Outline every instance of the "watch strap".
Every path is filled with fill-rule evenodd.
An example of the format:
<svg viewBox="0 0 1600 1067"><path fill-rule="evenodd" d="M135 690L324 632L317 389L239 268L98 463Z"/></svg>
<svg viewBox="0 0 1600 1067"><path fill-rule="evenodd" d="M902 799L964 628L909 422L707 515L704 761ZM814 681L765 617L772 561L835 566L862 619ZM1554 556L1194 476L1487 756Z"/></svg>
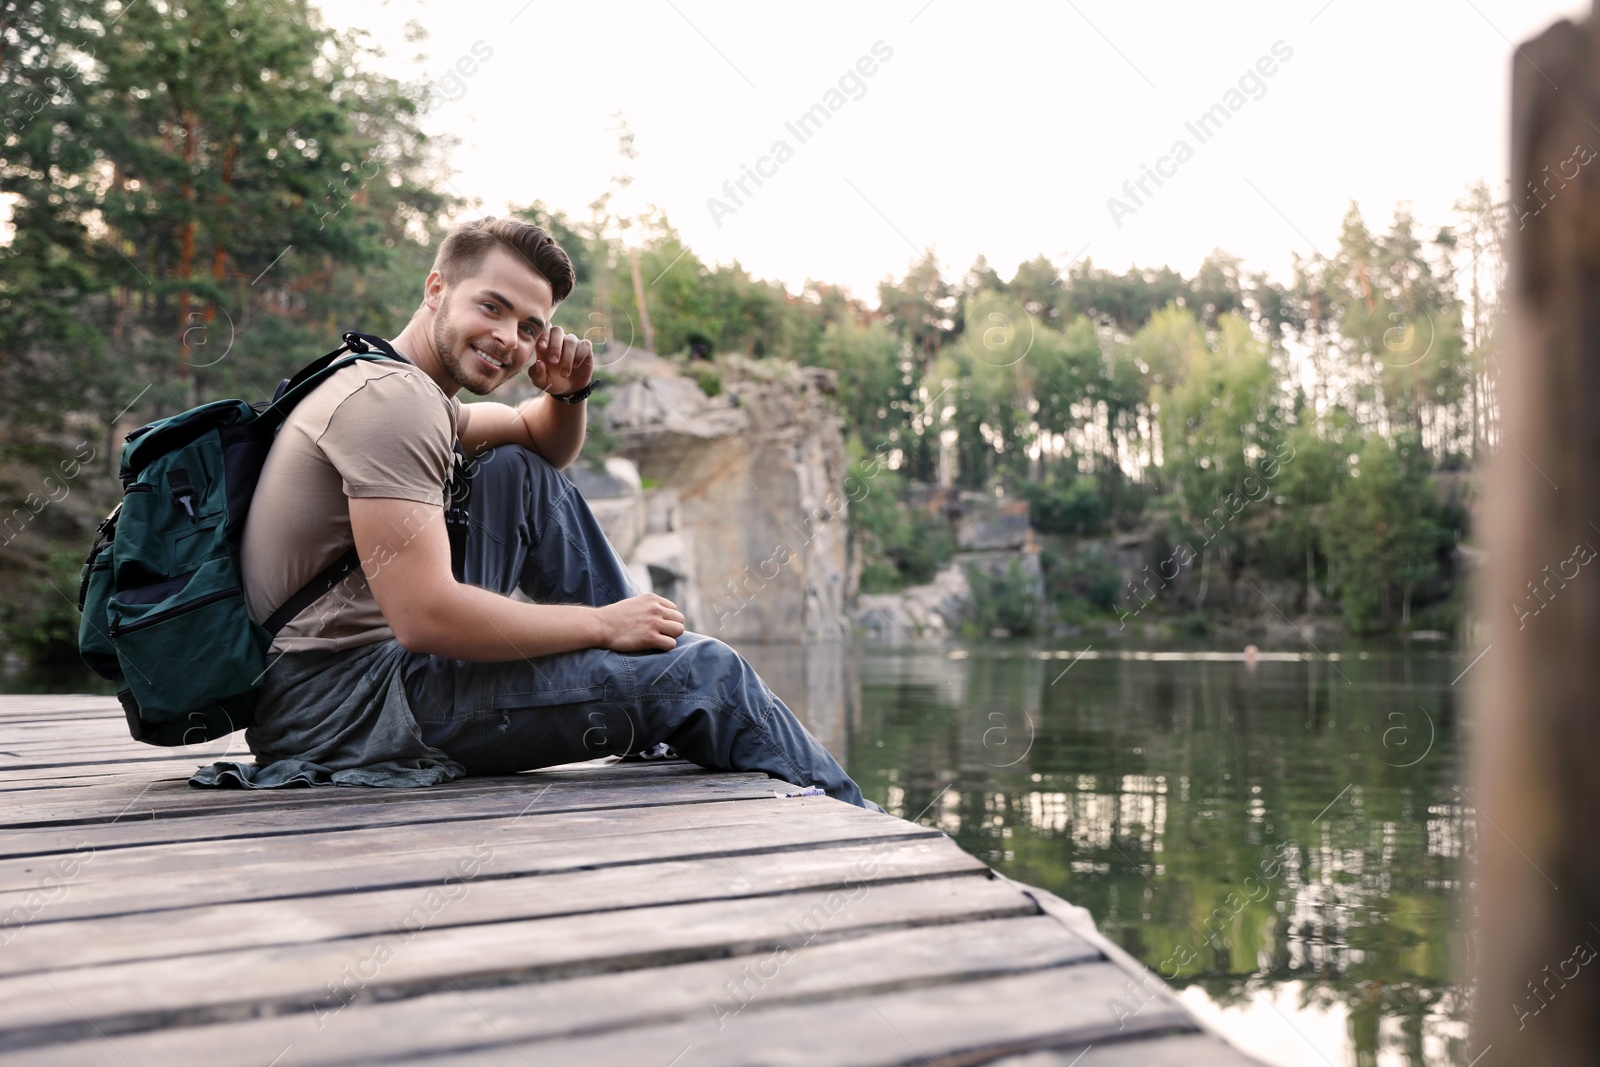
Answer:
<svg viewBox="0 0 1600 1067"><path fill-rule="evenodd" d="M592 379L585 387L566 393L559 394L553 393L546 393L550 398L563 403L574 404L584 401L602 383L597 379Z"/></svg>

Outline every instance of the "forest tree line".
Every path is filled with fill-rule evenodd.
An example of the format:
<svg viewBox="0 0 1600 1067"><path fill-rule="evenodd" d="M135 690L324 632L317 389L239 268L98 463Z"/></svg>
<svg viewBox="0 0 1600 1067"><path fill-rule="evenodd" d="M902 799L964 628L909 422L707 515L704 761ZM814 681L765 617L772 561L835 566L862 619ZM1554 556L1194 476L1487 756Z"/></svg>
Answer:
<svg viewBox="0 0 1600 1067"><path fill-rule="evenodd" d="M1129 592L1073 554L1073 544L1154 528L1174 549L1271 457L1293 452L1262 497L1217 531L1191 563L1207 576L1183 606L1205 612L1208 592L1245 572L1302 582L1306 609L1335 604L1358 631L1414 626L1425 609L1447 618L1458 586L1452 549L1466 537L1466 496L1440 488L1497 445L1493 336L1505 212L1481 183L1467 190L1450 225L1428 233L1402 208L1385 229L1372 229L1352 204L1334 254L1298 258L1287 281L1251 273L1219 250L1188 277L1170 268L1115 270L1036 257L1003 277L981 258L961 277L948 276L932 251L878 289L876 306L820 280L792 292L739 266L702 263L660 212L624 219L614 209L623 176L582 212L559 213L534 202L518 213L548 227L571 253L581 282L555 321L605 344L613 360L630 345L693 361L697 378L714 389L714 356L731 353L833 368L852 455L891 457L851 524L867 591L926 580L949 553L948 537L906 511L899 491L932 481L1024 497L1054 549L1047 559L1052 596L1075 612L1127 612ZM208 398L267 395L280 378L333 346L341 330L396 331L412 311L434 246L452 220L475 214L450 185L449 140L424 134L422 117L452 102L438 81L393 79L359 34L330 30L306 0L144 0L0 0L0 487L6 494L0 564L14 587L72 574L87 516L113 498L109 479L77 478L72 488L89 506L33 509L39 475L87 448L104 465L127 428ZM70 615L21 597L8 611L11 636L46 647L70 630Z"/></svg>
<svg viewBox="0 0 1600 1067"><path fill-rule="evenodd" d="M1081 546L1145 530L1162 546L1163 577L1196 572L1165 610L1193 614L1227 610L1214 592L1244 575L1296 583L1302 592L1284 610L1337 612L1354 633L1456 627L1464 605L1459 545L1469 540L1470 472L1499 443L1494 351L1506 210L1480 182L1466 189L1449 224L1427 232L1403 206L1380 231L1351 204L1335 252L1298 257L1287 282L1245 272L1238 258L1216 251L1189 277L1169 268L1108 271L1087 260L1063 266L1037 256L1003 277L981 257L959 278L947 276L932 250L878 290L875 308L824 282L808 281L797 296L738 267L702 264L662 216L627 221L641 232L620 231L601 197L584 219L534 206L526 213L584 255L580 285L561 315L620 348L641 344L646 316L653 349L678 356L733 352L832 368L858 478L884 488L851 505L852 546L864 557L862 591L886 591L929 579L954 549L948 532L906 509L907 487L934 482L1027 499L1035 528L1046 535L1047 590L1065 618L1124 618L1143 598Z"/></svg>

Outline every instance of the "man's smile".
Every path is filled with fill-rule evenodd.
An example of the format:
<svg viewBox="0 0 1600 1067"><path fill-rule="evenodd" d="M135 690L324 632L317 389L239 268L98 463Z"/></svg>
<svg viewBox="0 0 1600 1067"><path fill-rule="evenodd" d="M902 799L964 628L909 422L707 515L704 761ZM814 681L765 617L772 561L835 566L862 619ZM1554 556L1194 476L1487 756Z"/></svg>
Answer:
<svg viewBox="0 0 1600 1067"><path fill-rule="evenodd" d="M468 346L483 362L497 370L504 370L510 365L509 360L502 358L497 358L480 346L474 344Z"/></svg>

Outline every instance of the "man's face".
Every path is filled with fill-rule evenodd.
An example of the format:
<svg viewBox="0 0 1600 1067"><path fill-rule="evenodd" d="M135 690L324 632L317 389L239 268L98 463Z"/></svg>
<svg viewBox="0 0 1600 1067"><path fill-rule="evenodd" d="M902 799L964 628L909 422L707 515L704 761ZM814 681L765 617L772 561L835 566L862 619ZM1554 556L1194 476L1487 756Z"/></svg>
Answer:
<svg viewBox="0 0 1600 1067"><path fill-rule="evenodd" d="M490 250L474 276L459 279L447 288L430 275L429 296L438 300L433 331L434 347L447 374L462 387L475 395L486 395L524 370L533 358L534 342L548 326L554 307L552 287L521 256L501 248Z"/></svg>

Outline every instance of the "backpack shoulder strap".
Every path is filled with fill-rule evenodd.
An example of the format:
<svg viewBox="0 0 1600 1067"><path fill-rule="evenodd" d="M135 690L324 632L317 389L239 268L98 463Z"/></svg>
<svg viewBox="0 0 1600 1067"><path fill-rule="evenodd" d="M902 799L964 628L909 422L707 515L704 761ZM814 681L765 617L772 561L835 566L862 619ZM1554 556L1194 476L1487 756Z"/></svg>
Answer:
<svg viewBox="0 0 1600 1067"><path fill-rule="evenodd" d="M358 360L412 362L398 353L387 341L374 336L350 331L342 335L344 343L341 347L315 360L301 369L291 378L280 383L272 402L260 411L260 417L275 422L283 422L296 404L336 371Z"/></svg>
<svg viewBox="0 0 1600 1067"><path fill-rule="evenodd" d="M353 546L296 592L263 623L264 628L274 637L292 620L341 582L346 575L360 566L358 550Z"/></svg>

